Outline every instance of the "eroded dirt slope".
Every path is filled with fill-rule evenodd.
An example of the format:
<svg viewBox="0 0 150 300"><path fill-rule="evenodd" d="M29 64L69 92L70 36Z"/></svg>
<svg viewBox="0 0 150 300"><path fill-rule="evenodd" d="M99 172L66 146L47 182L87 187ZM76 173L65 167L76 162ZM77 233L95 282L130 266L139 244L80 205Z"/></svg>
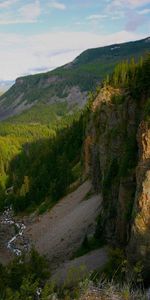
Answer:
<svg viewBox="0 0 150 300"><path fill-rule="evenodd" d="M64 198L57 204L51 210L51 211L43 215L44 216L37 217L35 221L27 227L26 234L40 254L47 256L52 266L56 267L60 263L71 257L74 252L79 246L84 238L85 235L93 232L95 225L95 220L100 210L101 200L100 195L93 195L87 200L85 200L86 195L91 189L91 183L88 181L86 181L75 191Z"/></svg>

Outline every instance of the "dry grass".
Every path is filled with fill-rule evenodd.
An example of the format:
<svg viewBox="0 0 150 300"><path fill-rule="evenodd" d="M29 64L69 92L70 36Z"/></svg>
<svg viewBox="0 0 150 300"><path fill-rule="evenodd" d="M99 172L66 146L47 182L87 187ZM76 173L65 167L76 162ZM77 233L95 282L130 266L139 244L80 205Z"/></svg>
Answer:
<svg viewBox="0 0 150 300"><path fill-rule="evenodd" d="M106 282L108 283L102 283L97 286L97 287L92 285L87 289L79 299L82 300L148 300L148 299L142 290L135 289L135 290L132 289L127 285L121 287L121 286L110 283Z"/></svg>
<svg viewBox="0 0 150 300"><path fill-rule="evenodd" d="M112 282L104 281L99 282L101 283L95 285L93 282L86 278L86 279L79 283L78 288L77 286L71 289L72 290L66 289L62 289L61 292L59 291L55 293L47 294L46 293L47 297L41 298L41 300L148 300L150 299L148 295L146 297L146 293L140 289L135 289L131 288L127 283L123 286L116 284Z"/></svg>

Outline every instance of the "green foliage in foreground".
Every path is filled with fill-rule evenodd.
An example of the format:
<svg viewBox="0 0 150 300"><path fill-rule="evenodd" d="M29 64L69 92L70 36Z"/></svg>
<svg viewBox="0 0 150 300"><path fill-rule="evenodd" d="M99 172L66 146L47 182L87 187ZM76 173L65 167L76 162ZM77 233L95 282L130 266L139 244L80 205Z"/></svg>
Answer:
<svg viewBox="0 0 150 300"><path fill-rule="evenodd" d="M95 237L90 237L90 238L86 236L85 237L79 249L75 252L74 257L74 258L82 256L90 252L91 251L95 250L101 247L104 243L104 240L103 242L99 239L94 236Z"/></svg>
<svg viewBox="0 0 150 300"><path fill-rule="evenodd" d="M81 299L81 295L85 295L85 297L89 298L88 294L95 299L94 296L99 295L99 297L105 296L105 300L114 298L119 300L126 299L146 300L146 296L144 292L142 273L142 266L139 262L135 266L131 266L126 259L122 250L117 248L118 249L110 249L109 258L108 262L103 270L98 270L92 273L88 273L85 266L81 266L77 268L71 268L68 272L62 286L57 286L56 282L51 280L48 263L45 258L41 257L35 250L31 251L30 256L17 258L6 267L0 265L0 300L32 300L37 299L46 300L59 299L64 300ZM39 299L37 296L37 290L41 287L41 294Z"/></svg>
<svg viewBox="0 0 150 300"><path fill-rule="evenodd" d="M49 271L48 264L45 258L40 256L35 250L32 250L28 258L24 256L17 258L13 261L6 267L0 265L0 299L2 300L6 299L17 300L25 300L34 299L37 288L41 286L50 275Z"/></svg>

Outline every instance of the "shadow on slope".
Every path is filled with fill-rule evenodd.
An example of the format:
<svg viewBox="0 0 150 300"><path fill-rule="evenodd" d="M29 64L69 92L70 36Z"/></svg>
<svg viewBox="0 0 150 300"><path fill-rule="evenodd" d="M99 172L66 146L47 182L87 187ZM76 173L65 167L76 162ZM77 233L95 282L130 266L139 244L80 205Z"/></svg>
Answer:
<svg viewBox="0 0 150 300"><path fill-rule="evenodd" d="M67 188L72 182L78 178L81 167L81 150L83 142L84 128L82 115L80 118L64 128L56 132L56 135L50 138L44 138L31 142L23 144L20 153L15 156L10 162L8 172L8 186L13 186L13 192L8 195L7 199L7 203L12 204L16 211L24 210L29 206L35 207L45 201L51 202L56 201L65 194Z"/></svg>

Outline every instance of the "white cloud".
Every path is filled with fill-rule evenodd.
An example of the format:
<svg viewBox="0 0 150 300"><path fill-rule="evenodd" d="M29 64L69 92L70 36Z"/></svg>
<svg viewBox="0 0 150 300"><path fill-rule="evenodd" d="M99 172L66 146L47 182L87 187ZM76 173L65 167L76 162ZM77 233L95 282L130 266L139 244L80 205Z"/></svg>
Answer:
<svg viewBox="0 0 150 300"><path fill-rule="evenodd" d="M30 36L2 33L0 35L0 80L12 80L21 75L36 72L38 68L39 70L45 66L45 70L52 69L68 62L75 58L79 53L88 48L98 47L110 44L124 42L130 40L134 40L139 39L145 37L142 35L138 35L138 34L125 31L107 35L102 35L94 33L84 32L65 32L61 31L59 32L50 32L48 33Z"/></svg>
<svg viewBox="0 0 150 300"><path fill-rule="evenodd" d="M52 1L47 5L51 8L52 8L60 10L66 10L66 5L63 3L56 1Z"/></svg>
<svg viewBox="0 0 150 300"><path fill-rule="evenodd" d="M105 18L107 18L107 15L99 14L93 14L95 15L91 15L86 18L88 20L97 20Z"/></svg>
<svg viewBox="0 0 150 300"><path fill-rule="evenodd" d="M76 24L74 25L85 25L87 23L78 21L74 23Z"/></svg>
<svg viewBox="0 0 150 300"><path fill-rule="evenodd" d="M36 0L35 2L27 4L20 8L19 11L20 17L26 20L30 20L33 21L35 20L40 16L41 12L40 4L39 0Z"/></svg>
<svg viewBox="0 0 150 300"><path fill-rule="evenodd" d="M9 11L4 13L0 13L0 24L6 25L11 24L31 23L33 23L37 22L38 18L39 17L41 13L41 9L39 0L35 0L35 1L28 4L24 5L21 7L16 11Z"/></svg>
<svg viewBox="0 0 150 300"><path fill-rule="evenodd" d="M32 17L33 18L18 17L20 16L15 17L10 14L0 14L0 24L3 25L19 24L33 23L37 22L37 19Z"/></svg>
<svg viewBox="0 0 150 300"><path fill-rule="evenodd" d="M140 11L138 11L138 14L143 15L149 14L150 13L150 9L144 9Z"/></svg>
<svg viewBox="0 0 150 300"><path fill-rule="evenodd" d="M120 20L122 17L118 15L115 15L110 18L113 20Z"/></svg>
<svg viewBox="0 0 150 300"><path fill-rule="evenodd" d="M150 4L150 0L127 0L128 3L135 7L139 6L143 6L147 4ZM122 0L123 2L125 1L123 0Z"/></svg>
<svg viewBox="0 0 150 300"><path fill-rule="evenodd" d="M121 9L122 8L130 8L141 7L145 5L150 3L150 0L113 0L108 4L107 9L109 10L113 10L115 8Z"/></svg>
<svg viewBox="0 0 150 300"><path fill-rule="evenodd" d="M0 4L0 8L8 8L17 2L19 1L17 0L5 0L7 1L2 1Z"/></svg>

